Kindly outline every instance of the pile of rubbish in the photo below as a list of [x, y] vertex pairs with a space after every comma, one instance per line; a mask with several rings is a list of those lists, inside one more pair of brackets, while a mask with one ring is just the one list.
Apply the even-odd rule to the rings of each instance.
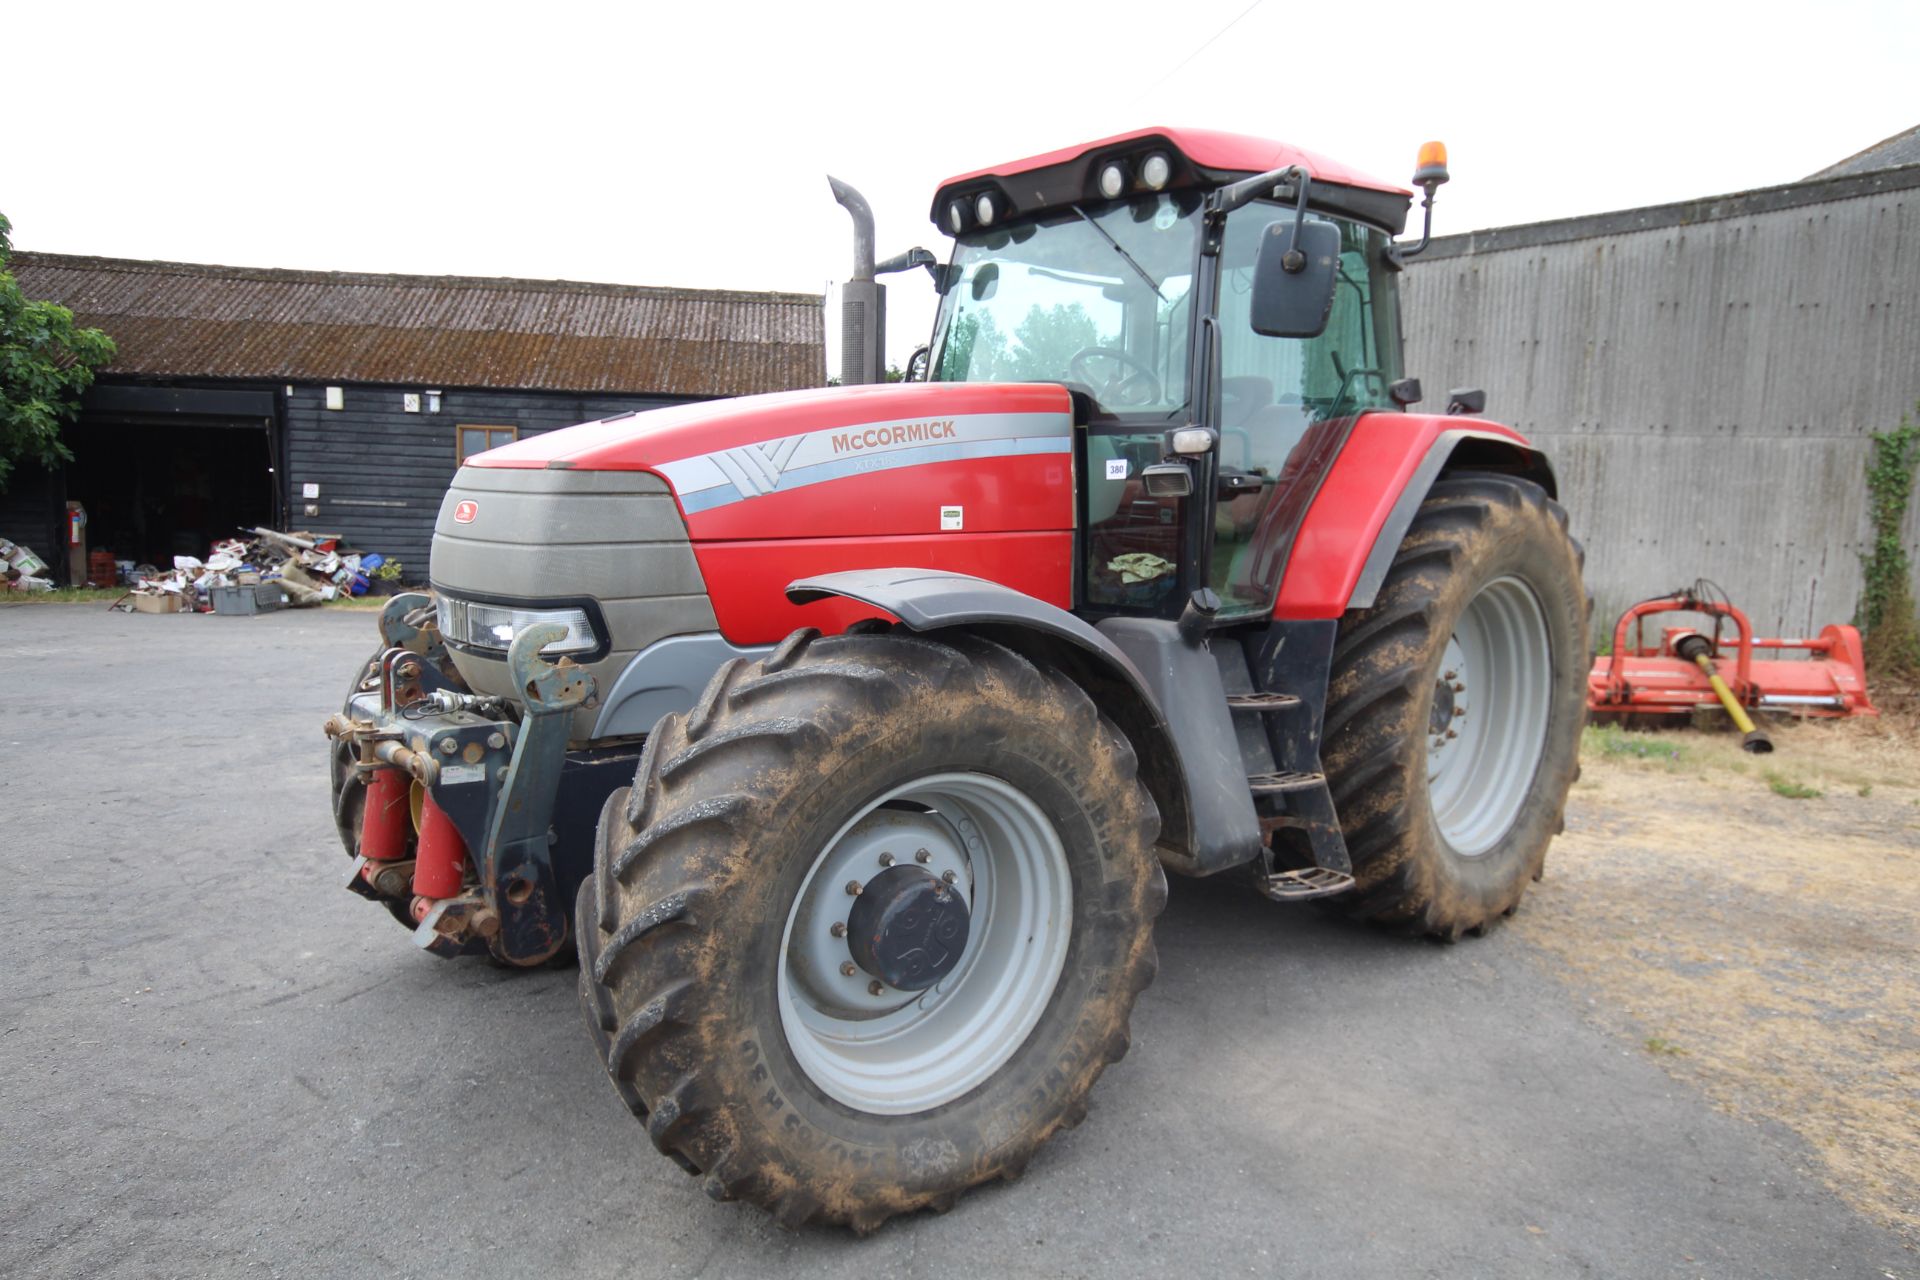
[[127, 577], [132, 589], [111, 607], [128, 611], [216, 611], [219, 588], [278, 588], [277, 592], [258, 593], [261, 608], [312, 606], [347, 595], [365, 595], [376, 578], [397, 578], [400, 564], [375, 553], [362, 553], [340, 548], [340, 535], [305, 532], [283, 532], [257, 527], [247, 531], [253, 536], [217, 542], [206, 559], [176, 555], [170, 572], [139, 565]]
[[52, 591], [54, 583], [45, 575], [47, 565], [30, 550], [0, 537], [0, 589], [24, 591]]

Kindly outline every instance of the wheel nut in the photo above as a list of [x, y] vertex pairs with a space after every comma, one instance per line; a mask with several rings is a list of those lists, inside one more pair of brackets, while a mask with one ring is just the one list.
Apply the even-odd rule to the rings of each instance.
[[844, 976], [852, 977], [856, 972], [856, 965], [851, 961], [845, 961], [840, 966], [840, 973]]
[[915, 856], [916, 861], [923, 864], [930, 862], [932, 855], [927, 849], [921, 848], [916, 851]]
[[942, 873], [941, 879], [947, 884], [951, 885], [957, 883], [957, 874], [951, 870]]
[[876, 979], [869, 983], [868, 990], [870, 995], [877, 996], [882, 994], [884, 987], [880, 980]]
[[1452, 686], [1455, 692], [1465, 692], [1465, 687], [1464, 683], [1456, 683]]
[[879, 862], [882, 867], [890, 867], [894, 865], [895, 859], [891, 853], [884, 852], [879, 855]]
[[845, 887], [845, 892], [850, 896], [858, 896], [862, 891], [862, 884], [857, 880], [850, 880]]
[[840, 938], [846, 936], [847, 930], [847, 925], [843, 922], [834, 922], [830, 927], [830, 932], [833, 937]]
[[1450, 740], [1457, 738], [1457, 731], [1450, 729], [1448, 729], [1445, 734], [1445, 738]]
[[1457, 672], [1451, 670], [1444, 672], [1444, 679], [1451, 681], [1455, 680], [1457, 677]]
[[1454, 716], [1457, 718], [1464, 717], [1467, 713], [1465, 708], [1458, 708], [1457, 706], [1454, 710]]

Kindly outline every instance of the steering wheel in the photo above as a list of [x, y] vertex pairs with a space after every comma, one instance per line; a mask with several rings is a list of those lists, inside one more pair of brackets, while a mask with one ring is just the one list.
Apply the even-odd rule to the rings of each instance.
[[[1163, 391], [1160, 379], [1147, 364], [1123, 349], [1111, 347], [1088, 347], [1075, 352], [1068, 361], [1068, 371], [1074, 380], [1096, 387], [1098, 398], [1109, 404], [1119, 406], [1143, 406], [1161, 402]], [[1086, 366], [1096, 359], [1107, 359], [1120, 367], [1120, 372], [1102, 382]]]

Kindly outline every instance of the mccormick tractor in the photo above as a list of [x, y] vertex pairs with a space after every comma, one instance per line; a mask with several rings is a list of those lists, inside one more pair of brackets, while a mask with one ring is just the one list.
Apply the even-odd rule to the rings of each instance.
[[[1231, 876], [1275, 900], [1328, 897], [1356, 918], [1451, 941], [1512, 913], [1560, 827], [1586, 702], [1587, 600], [1550, 465], [1518, 432], [1478, 417], [1482, 393], [1455, 391], [1442, 415], [1413, 412], [1420, 386], [1403, 372], [1398, 291], [1411, 193], [1290, 145], [1222, 133], [1157, 127], [961, 175], [940, 185], [931, 212], [955, 246], [946, 264], [919, 249], [886, 265], [928, 267], [941, 304], [915, 379], [694, 403], [574, 426], [468, 458], [443, 501], [433, 545], [430, 593], [395, 597], [381, 616], [381, 642], [331, 721], [336, 822], [354, 860], [351, 888], [387, 907], [428, 951], [529, 966], [576, 956], [585, 1019], [616, 1090], [658, 1149], [704, 1180], [710, 1194], [860, 1230], [1021, 1170], [1050, 1134], [1081, 1121], [1094, 1080], [1127, 1050], [1129, 1009], [1156, 972], [1151, 930], [1174, 873]], [[1429, 228], [1445, 150], [1428, 143], [1415, 176]]]

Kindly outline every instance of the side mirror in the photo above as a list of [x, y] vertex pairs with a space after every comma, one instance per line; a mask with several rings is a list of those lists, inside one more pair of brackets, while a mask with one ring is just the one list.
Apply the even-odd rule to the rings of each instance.
[[1477, 415], [1484, 412], [1487, 401], [1486, 391], [1478, 388], [1456, 388], [1449, 391], [1447, 410], [1448, 415]]
[[1308, 338], [1319, 336], [1328, 323], [1335, 287], [1341, 235], [1333, 223], [1286, 219], [1271, 223], [1263, 236], [1256, 258], [1251, 297], [1251, 328], [1262, 336]]

